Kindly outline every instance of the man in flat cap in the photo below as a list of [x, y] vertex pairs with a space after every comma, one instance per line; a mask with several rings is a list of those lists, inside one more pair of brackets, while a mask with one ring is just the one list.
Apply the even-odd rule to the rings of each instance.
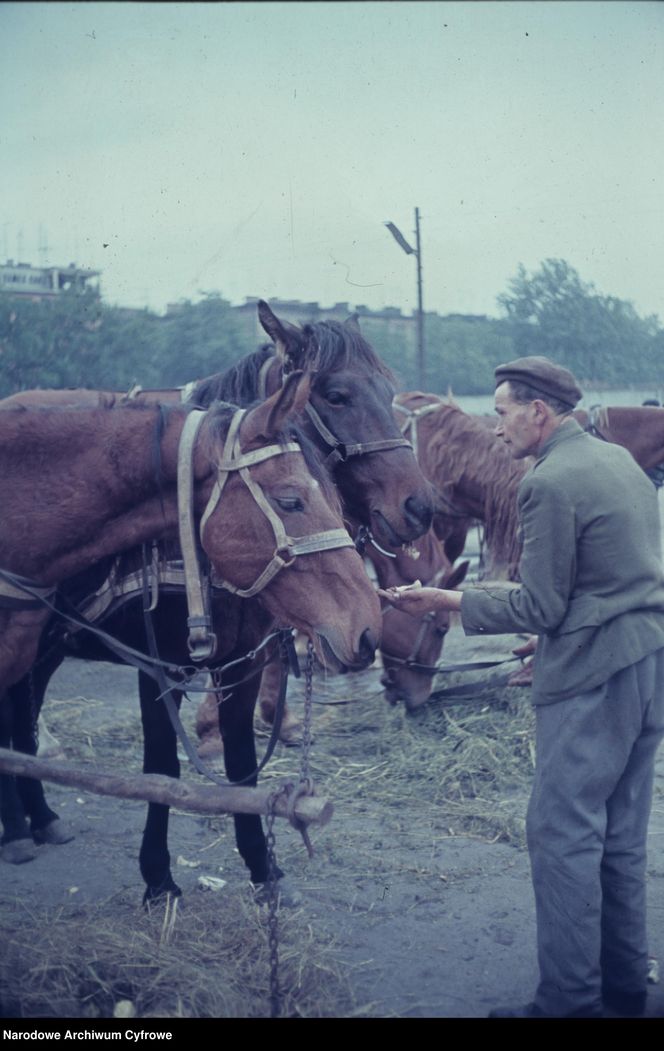
[[496, 431], [517, 459], [533, 456], [536, 462], [520, 483], [518, 503], [522, 540], [519, 584], [509, 587], [475, 586], [460, 593], [427, 588], [382, 594], [416, 616], [432, 609], [460, 609], [465, 634], [528, 632], [538, 634], [532, 697], [536, 710], [537, 763], [527, 819], [527, 835], [536, 905], [540, 979], [532, 1004], [493, 1010], [492, 1017], [601, 1017], [603, 1010], [628, 1016], [643, 1015], [646, 1006], [647, 958], [645, 903], [646, 834], [651, 803], [655, 753], [664, 733], [664, 576], [660, 554], [660, 531], [656, 491], [625, 448], [586, 435], [570, 414], [582, 395], [573, 374], [544, 357], [525, 357], [496, 368]]

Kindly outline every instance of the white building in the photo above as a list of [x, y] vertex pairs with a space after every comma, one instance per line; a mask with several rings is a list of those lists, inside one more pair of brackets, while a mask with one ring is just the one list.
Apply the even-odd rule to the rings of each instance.
[[[11, 259], [0, 265], [0, 292], [25, 298], [37, 299], [56, 296], [69, 289], [80, 293], [91, 287], [99, 291], [98, 281], [101, 271], [78, 268], [73, 262], [67, 266], [55, 266], [35, 267], [26, 263], [16, 263]], [[95, 278], [95, 285], [87, 284]]]

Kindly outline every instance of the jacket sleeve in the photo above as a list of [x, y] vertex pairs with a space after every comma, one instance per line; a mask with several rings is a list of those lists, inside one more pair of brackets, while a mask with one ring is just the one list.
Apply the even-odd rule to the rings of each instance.
[[471, 588], [464, 592], [461, 605], [462, 624], [466, 634], [528, 632], [536, 634], [553, 633], [565, 616], [576, 576], [576, 518], [574, 510], [565, 493], [535, 470], [522, 481], [519, 492], [518, 503], [523, 545], [519, 569], [522, 584], [509, 589]]

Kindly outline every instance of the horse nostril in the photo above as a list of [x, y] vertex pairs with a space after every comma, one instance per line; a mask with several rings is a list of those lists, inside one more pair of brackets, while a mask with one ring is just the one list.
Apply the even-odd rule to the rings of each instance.
[[377, 646], [377, 642], [369, 629], [366, 629], [361, 635], [359, 649], [359, 654], [362, 660], [368, 663], [373, 660]]
[[407, 498], [404, 504], [404, 510], [405, 516], [411, 525], [422, 528], [423, 533], [430, 528], [433, 518], [433, 514], [431, 504], [412, 496]]

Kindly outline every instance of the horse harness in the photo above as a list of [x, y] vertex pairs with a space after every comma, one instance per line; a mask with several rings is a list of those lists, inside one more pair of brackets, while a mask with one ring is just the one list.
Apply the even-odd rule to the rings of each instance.
[[401, 430], [404, 435], [409, 431], [409, 436], [415, 457], [419, 460], [418, 429], [418, 422], [421, 418], [441, 409], [447, 406], [445, 402], [439, 401], [422, 406], [417, 409], [410, 409], [399, 401], [399, 395], [393, 400], [393, 409], [401, 413], [406, 418], [401, 426]]

